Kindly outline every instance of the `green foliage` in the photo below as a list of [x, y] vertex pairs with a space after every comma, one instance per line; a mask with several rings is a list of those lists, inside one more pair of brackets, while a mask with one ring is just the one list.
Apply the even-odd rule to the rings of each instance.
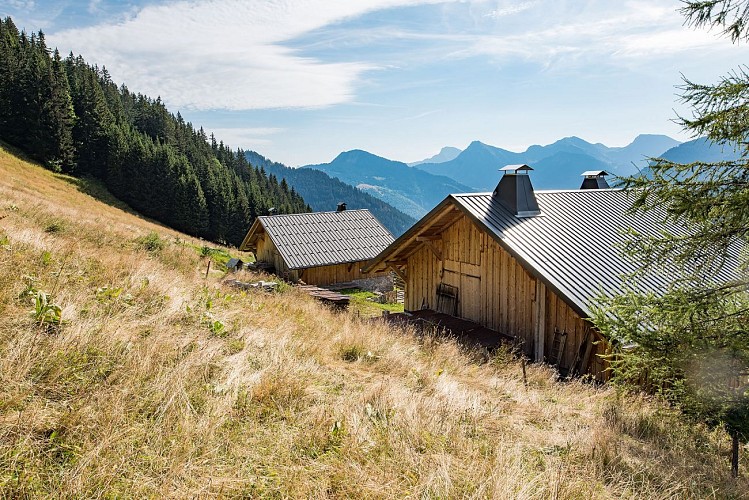
[[219, 337], [225, 337], [228, 333], [225, 323], [223, 321], [215, 319], [212, 313], [206, 311], [203, 315], [201, 319], [202, 324], [206, 326], [212, 335]]
[[45, 225], [44, 230], [47, 233], [52, 234], [56, 234], [64, 231], [65, 227], [65, 223], [63, 220], [55, 219]]
[[351, 344], [353, 345], [342, 346], [339, 350], [341, 359], [348, 362], [354, 362], [362, 360], [369, 362], [373, 362], [379, 359], [379, 357], [368, 350], [362, 344]]
[[18, 299], [24, 300], [27, 298], [36, 296], [38, 292], [37, 285], [38, 278], [36, 276], [24, 275], [22, 278], [25, 284], [24, 290], [19, 294]]
[[53, 302], [50, 295], [42, 291], [38, 291], [35, 296], [34, 301], [34, 308], [31, 314], [36, 323], [45, 327], [59, 327], [62, 323], [62, 308]]
[[385, 311], [393, 313], [403, 312], [405, 305], [398, 303], [381, 303], [372, 299], [379, 298], [375, 293], [356, 288], [340, 290], [340, 293], [349, 296], [354, 308], [364, 315], [378, 315]]
[[[746, 249], [749, 244], [749, 158], [749, 73], [741, 68], [713, 85], [697, 84], [685, 79], [682, 88], [682, 101], [692, 108], [692, 117], [679, 117], [686, 130], [738, 151], [741, 158], [733, 162], [679, 164], [662, 159], [654, 159], [647, 174], [624, 179], [623, 187], [638, 193], [633, 205], [633, 211], [664, 210], [666, 221], [689, 228], [650, 236], [633, 233], [623, 252], [644, 263], [641, 272], [631, 277], [626, 289], [616, 297], [600, 297], [592, 319], [604, 334], [620, 343], [625, 348], [611, 359], [613, 369], [620, 381], [642, 383], [660, 393], [690, 416], [714, 426], [723, 426], [733, 435], [749, 440], [749, 272]], [[682, 10], [690, 24], [720, 28], [734, 40], [746, 39], [749, 1], [714, 0], [710, 1], [686, 1]], [[658, 293], [642, 293], [637, 284], [651, 272], [669, 268], [676, 278], [669, 289]]]
[[95, 295], [98, 302], [104, 304], [110, 304], [116, 302], [120, 302], [128, 306], [133, 305], [133, 298], [131, 294], [127, 293], [122, 295], [123, 289], [118, 287], [111, 287], [105, 286], [97, 289]]
[[149, 234], [136, 238], [135, 241], [139, 248], [151, 253], [157, 253], [161, 251], [166, 245], [157, 232], [150, 232]]

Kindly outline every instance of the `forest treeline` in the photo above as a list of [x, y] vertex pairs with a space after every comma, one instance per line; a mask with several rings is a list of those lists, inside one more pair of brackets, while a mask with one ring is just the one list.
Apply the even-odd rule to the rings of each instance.
[[52, 51], [47, 45], [42, 31], [30, 35], [18, 30], [10, 17], [0, 20], [0, 139], [20, 149], [52, 170], [81, 177], [91, 176], [101, 180], [113, 194], [141, 213], [180, 231], [214, 241], [238, 246], [255, 216], [265, 215], [272, 206], [281, 214], [311, 211], [302, 197], [281, 180], [250, 164], [241, 150], [235, 151], [184, 120], [179, 113], [171, 114], [160, 99], [134, 93], [114, 83], [105, 68], [87, 64], [82, 57], [71, 54], [63, 60], [57, 50]]

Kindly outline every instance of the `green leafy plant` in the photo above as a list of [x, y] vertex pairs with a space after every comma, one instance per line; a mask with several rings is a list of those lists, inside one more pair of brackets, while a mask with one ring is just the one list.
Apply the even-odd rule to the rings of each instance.
[[158, 233], [152, 231], [148, 234], [135, 239], [136, 244], [142, 249], [151, 253], [157, 253], [161, 251], [165, 247], [165, 243], [161, 238]]
[[39, 291], [36, 286], [38, 279], [34, 276], [29, 275], [25, 275], [21, 278], [25, 281], [25, 288], [18, 296], [19, 299], [24, 299], [28, 297], [35, 297]]
[[59, 328], [62, 324], [62, 308], [58, 304], [54, 303], [52, 297], [48, 294], [39, 290], [34, 297], [34, 310], [30, 313], [34, 319], [40, 326], [51, 327], [55, 327]]
[[213, 315], [207, 311], [202, 316], [201, 322], [208, 327], [209, 331], [214, 335], [220, 337], [225, 337], [228, 333], [225, 323], [220, 320], [215, 319]]
[[118, 300], [127, 305], [132, 305], [133, 299], [132, 295], [128, 293], [123, 295], [123, 288], [116, 287], [118, 288], [105, 286], [97, 289], [96, 294], [96, 299], [101, 303], [110, 303]]
[[48, 251], [43, 251], [41, 255], [41, 261], [42, 265], [47, 266], [51, 264], [52, 262], [52, 253]]

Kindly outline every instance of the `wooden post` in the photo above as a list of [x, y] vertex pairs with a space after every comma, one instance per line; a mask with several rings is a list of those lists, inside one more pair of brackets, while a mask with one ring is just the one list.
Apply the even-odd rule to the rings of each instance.
[[731, 436], [732, 436], [732, 457], [731, 472], [733, 478], [737, 478], [739, 471], [739, 436], [738, 432], [733, 432]]
[[208, 277], [211, 265], [211, 259], [209, 259], [208, 262], [208, 264], [205, 276], [206, 280]]
[[546, 305], [546, 289], [545, 285], [540, 279], [536, 279], [535, 301], [533, 304], [535, 324], [534, 360], [537, 362], [544, 362], [545, 344]]
[[525, 356], [522, 356], [521, 359], [522, 370], [524, 387], [527, 389], [528, 386], [526, 368], [526, 360]]

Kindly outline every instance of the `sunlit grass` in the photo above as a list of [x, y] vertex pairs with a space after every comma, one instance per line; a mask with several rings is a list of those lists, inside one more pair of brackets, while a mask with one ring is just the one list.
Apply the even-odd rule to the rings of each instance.
[[375, 293], [359, 289], [344, 289], [339, 292], [350, 297], [350, 310], [364, 317], [373, 317], [382, 315], [383, 311], [394, 313], [404, 312], [404, 305], [396, 303], [380, 303], [368, 299], [373, 299], [377, 297]]
[[[206, 260], [198, 250], [207, 244], [106, 204], [43, 169], [24, 163], [0, 148], [0, 498], [224, 497], [455, 498], [743, 498], [749, 489], [746, 477], [735, 481], [728, 476], [728, 437], [690, 424], [654, 401], [576, 382], [558, 383], [551, 368], [529, 365], [525, 387], [521, 366], [508, 356], [469, 350], [450, 340], [391, 328], [351, 314], [331, 311], [299, 291], [285, 286], [282, 292], [241, 292], [221, 284], [222, 271], [205, 276]], [[40, 291], [60, 309], [60, 322], [39, 319], [35, 298]], [[243, 271], [242, 280], [261, 277]]]

